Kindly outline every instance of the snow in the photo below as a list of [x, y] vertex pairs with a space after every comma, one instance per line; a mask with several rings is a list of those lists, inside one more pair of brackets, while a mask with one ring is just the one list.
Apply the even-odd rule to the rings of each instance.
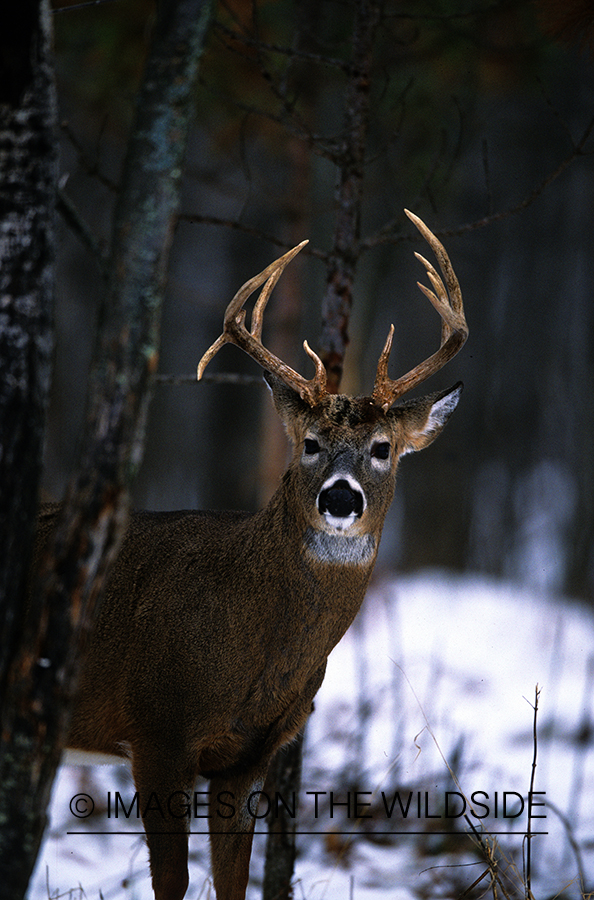
[[[534, 789], [536, 801], [548, 804], [534, 808], [533, 831], [544, 831], [532, 838], [532, 889], [537, 900], [566, 888], [565, 898], [579, 897], [579, 867], [567, 833], [577, 845], [589, 889], [594, 883], [594, 715], [591, 685], [594, 674], [594, 613], [576, 602], [477, 577], [428, 572], [374, 584], [354, 625], [331, 655], [326, 676], [307, 729], [299, 830], [318, 833], [298, 836], [295, 897], [310, 900], [411, 900], [415, 897], [459, 896], [484, 870], [467, 834], [445, 835], [452, 825], [467, 831], [463, 818], [445, 818], [444, 799], [456, 813], [464, 802], [471, 821], [497, 831], [501, 849], [518, 870], [517, 883], [521, 880], [526, 813], [534, 750], [533, 733], [535, 693], [538, 684], [537, 749]], [[59, 897], [152, 899], [142, 824], [132, 817], [109, 821], [101, 804], [111, 791], [131, 799], [134, 791], [130, 774], [122, 767], [79, 768], [63, 765], [54, 788], [50, 826], [30, 890], [30, 900]], [[189, 899], [212, 897], [206, 837], [192, 836]], [[249, 899], [260, 897], [265, 833], [259, 826], [254, 842]], [[73, 796], [84, 793], [93, 798], [98, 816], [77, 819], [69, 810]], [[483, 813], [487, 805], [492, 816], [480, 821], [470, 812]], [[88, 831], [121, 830], [113, 836], [84, 833]], [[191, 830], [206, 831], [205, 822], [194, 820]], [[523, 814], [512, 818], [524, 800]], [[402, 836], [407, 829], [424, 834]]]

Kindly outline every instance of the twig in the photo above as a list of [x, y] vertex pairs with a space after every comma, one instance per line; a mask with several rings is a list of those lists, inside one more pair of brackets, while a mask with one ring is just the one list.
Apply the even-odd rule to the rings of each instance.
[[[384, 14], [386, 19], [390, 19], [419, 22], [448, 22], [464, 21], [470, 19], [474, 19], [477, 15], [475, 8], [471, 8], [467, 11], [456, 11], [444, 13], [432, 12], [425, 13], [415, 12], [392, 12], [388, 11]], [[493, 11], [499, 11], [502, 5], [496, 0], [479, 11], [483, 16]]]
[[462, 900], [469, 895], [474, 888], [486, 877], [484, 876], [491, 874], [490, 865], [475, 879], [475, 881], [464, 890], [462, 894], [459, 895], [458, 900]]
[[103, 278], [106, 282], [109, 276], [108, 259], [100, 243], [95, 236], [75, 205], [63, 189], [59, 187], [57, 193], [56, 205], [58, 210], [67, 224], [95, 259], [100, 269]]
[[490, 225], [491, 223], [522, 212], [536, 201], [549, 185], [553, 183], [575, 159], [585, 154], [585, 146], [594, 128], [594, 116], [587, 126], [580, 140], [575, 146], [571, 154], [563, 160], [555, 170], [547, 175], [537, 187], [532, 190], [524, 200], [514, 206], [502, 211], [487, 216], [454, 230], [440, 232], [440, 236], [444, 237], [458, 235]]
[[482, 143], [482, 155], [483, 167], [487, 200], [487, 204], [488, 214], [491, 214], [493, 209], [492, 194], [492, 189], [490, 173], [489, 148], [487, 140], [485, 138]]
[[[496, 839], [483, 830], [479, 830], [465, 813], [464, 819], [467, 823], [485, 858], [491, 878], [490, 888], [492, 889], [494, 897], [496, 898], [496, 888], [499, 888], [505, 900], [513, 900], [502, 881], [499, 872], [499, 863], [496, 854], [496, 850], [501, 849]], [[485, 838], [490, 838], [490, 842]]]
[[[343, 141], [340, 136], [333, 140], [312, 133], [306, 121], [296, 111], [297, 96], [290, 100], [288, 94], [286, 77], [278, 78], [265, 58], [264, 54], [277, 54], [286, 57], [289, 64], [299, 60], [313, 63], [343, 72], [349, 79], [352, 75], [352, 66], [350, 62], [318, 53], [303, 50], [294, 44], [290, 48], [262, 41], [257, 34], [257, 20], [253, 20], [255, 36], [235, 31], [219, 21], [214, 22], [214, 30], [218, 35], [227, 50], [240, 56], [243, 60], [256, 65], [262, 77], [269, 87], [272, 94], [280, 103], [284, 114], [276, 115], [264, 110], [251, 109], [236, 102], [237, 107], [279, 123], [292, 135], [305, 142], [313, 153], [338, 165], [340, 151]], [[225, 6], [229, 14], [236, 18], [229, 8]], [[256, 5], [253, 10], [255, 17]]]
[[[79, 163], [90, 177], [95, 177], [106, 187], [111, 191], [115, 193], [119, 190], [118, 184], [107, 177], [100, 170], [97, 155], [93, 161], [87, 153], [71, 128], [67, 120], [63, 120], [60, 124], [60, 128], [66, 135], [77, 152]], [[102, 124], [101, 131], [99, 135], [98, 142], [100, 141], [104, 125]], [[109, 2], [114, 2], [114, 0], [109, 0]]]
[[70, 5], [66, 4], [62, 6], [56, 6], [52, 8], [53, 14], [57, 13], [80, 9], [91, 6], [96, 6], [110, 2], [116, 2], [116, 0], [84, 0], [86, 1]]
[[[219, 226], [228, 228], [232, 230], [236, 230], [269, 242], [274, 245], [286, 250], [291, 249], [293, 244], [288, 243], [269, 233], [262, 230], [245, 224], [238, 220], [232, 219], [224, 219], [219, 217], [188, 213], [183, 213], [178, 216], [179, 220], [187, 222], [191, 224], [202, 224]], [[310, 255], [325, 262], [328, 258], [329, 254], [321, 250], [313, 248], [309, 245], [302, 250], [302, 255]]]
[[[565, 170], [575, 159], [586, 154], [585, 146], [594, 129], [594, 116], [587, 126], [581, 138], [574, 147], [573, 151], [526, 196], [521, 202], [504, 210], [490, 214], [454, 229], [446, 229], [434, 232], [438, 238], [457, 236], [486, 227], [495, 222], [505, 219], [522, 212], [533, 204], [541, 195]], [[409, 239], [397, 233], [399, 218], [390, 221], [374, 234], [361, 241], [360, 245], [361, 251], [367, 250], [385, 243], [397, 243]]]
[[[200, 381], [216, 384], [247, 385], [251, 385], [255, 384], [264, 386], [265, 382], [262, 376], [234, 373], [205, 373]], [[177, 386], [187, 384], [198, 384], [197, 378], [195, 373], [186, 375], [158, 374], [154, 376], [154, 382], [157, 384]]]
[[[307, 124], [297, 113], [295, 109], [296, 101], [289, 101], [286, 91], [278, 86], [275, 78], [270, 70], [266, 65], [262, 55], [258, 53], [256, 59], [260, 75], [269, 87], [272, 94], [281, 104], [281, 112], [277, 113], [237, 100], [232, 101], [235, 108], [248, 114], [274, 122], [282, 127], [288, 133], [306, 144], [312, 153], [337, 165], [341, 142], [339, 137], [335, 139], [329, 139], [320, 134], [312, 133]], [[225, 48], [230, 52], [236, 53], [243, 59], [253, 63], [254, 59], [239, 49], [236, 44], [231, 45], [224, 43]], [[262, 46], [261, 42], [254, 40], [252, 45], [258, 49]], [[246, 39], [237, 36], [237, 40], [246, 43]], [[209, 87], [203, 84], [206, 90]]]
[[[315, 62], [347, 73], [350, 65], [345, 61], [320, 54], [306, 51], [293, 47], [285, 47], [274, 44], [270, 44], [260, 40], [241, 35], [219, 21], [213, 21], [213, 29], [218, 30], [233, 41], [258, 50], [282, 55], [310, 62]], [[229, 49], [237, 51], [237, 48], [227, 45]]]
[[525, 894], [526, 900], [532, 900], [531, 881], [531, 860], [532, 838], [532, 799], [534, 791], [535, 776], [536, 772], [538, 748], [537, 731], [538, 703], [540, 692], [537, 684], [535, 690], [535, 699], [533, 707], [534, 712], [533, 719], [533, 753], [530, 782], [528, 798], [528, 807], [527, 830], [525, 840], [526, 851], [524, 880], [525, 884]]

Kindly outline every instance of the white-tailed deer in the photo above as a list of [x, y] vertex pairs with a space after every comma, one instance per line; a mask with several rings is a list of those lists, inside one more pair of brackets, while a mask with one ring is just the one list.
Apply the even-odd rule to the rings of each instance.
[[[182, 900], [188, 885], [187, 858], [190, 802], [198, 774], [209, 778], [212, 875], [218, 900], [243, 900], [247, 884], [254, 820], [246, 801], [263, 786], [271, 756], [303, 728], [324, 675], [328, 654], [346, 631], [361, 606], [374, 565], [386, 512], [392, 499], [399, 456], [426, 446], [437, 436], [457, 404], [462, 385], [393, 407], [400, 397], [442, 367], [460, 348], [468, 335], [459, 285], [443, 246], [418, 218], [408, 213], [437, 256], [444, 280], [421, 255], [434, 291], [420, 286], [442, 317], [442, 342], [438, 351], [397, 381], [387, 376], [393, 326], [380, 357], [372, 396], [354, 397], [327, 394], [325, 367], [305, 343], [305, 349], [315, 364], [316, 374], [308, 381], [275, 357], [261, 344], [262, 318], [267, 300], [282, 271], [303, 245], [294, 248], [241, 288], [225, 312], [223, 334], [203, 356], [197, 376], [226, 341], [241, 347], [264, 368], [276, 407], [294, 447], [291, 461], [273, 498], [260, 512], [141, 512], [133, 515], [88, 647], [72, 721], [69, 747], [130, 758], [147, 838], [155, 900]], [[262, 284], [263, 290], [253, 309], [251, 331], [245, 327], [244, 301]], [[41, 537], [49, 533], [55, 512], [41, 514]]]

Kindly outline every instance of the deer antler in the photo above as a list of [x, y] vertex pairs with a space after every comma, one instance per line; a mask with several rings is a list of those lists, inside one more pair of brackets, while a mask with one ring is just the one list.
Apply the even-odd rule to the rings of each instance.
[[[267, 268], [244, 284], [235, 295], [225, 311], [223, 333], [204, 354], [197, 367], [197, 378], [200, 380], [206, 366], [224, 344], [230, 342], [241, 348], [267, 371], [278, 376], [283, 382], [298, 392], [311, 406], [315, 406], [326, 393], [327, 374], [323, 363], [305, 341], [304, 348], [317, 367], [313, 379], [307, 380], [264, 347], [261, 340], [262, 334], [263, 314], [270, 295], [285, 267], [309, 241], [305, 240], [272, 263]], [[242, 308], [250, 295], [263, 283], [264, 286], [253, 308], [250, 331], [245, 325], [246, 311]]]
[[389, 379], [387, 372], [388, 364], [395, 326], [391, 326], [386, 343], [379, 360], [372, 398], [375, 403], [387, 411], [397, 399], [425, 380], [444, 366], [462, 347], [468, 336], [468, 329], [465, 318], [460, 287], [447, 253], [441, 243], [418, 217], [405, 209], [406, 214], [415, 225], [434, 251], [440, 266], [447, 288], [432, 264], [419, 253], [414, 254], [425, 267], [435, 293], [418, 282], [419, 289], [427, 296], [442, 318], [441, 347], [430, 357], [396, 380]]

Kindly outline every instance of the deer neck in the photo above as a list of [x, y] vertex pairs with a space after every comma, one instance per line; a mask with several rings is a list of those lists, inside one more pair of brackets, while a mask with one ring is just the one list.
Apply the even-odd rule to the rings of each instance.
[[[364, 599], [375, 560], [379, 536], [357, 542], [356, 549], [338, 551], [324, 539], [317, 536], [299, 511], [303, 506], [296, 506], [289, 486], [283, 483], [267, 506], [244, 523], [246, 541], [257, 541], [257, 552], [262, 580], [269, 580], [270, 620], [273, 626], [267, 638], [270, 651], [267, 656], [267, 663], [276, 678], [286, 670], [287, 685], [293, 685], [295, 678], [306, 679], [323, 664], [328, 654], [344, 634], [355, 617]], [[283, 652], [276, 655], [271, 650], [277, 643]], [[370, 544], [374, 538], [373, 551], [368, 550], [365, 544]], [[343, 538], [345, 547], [349, 538]], [[271, 574], [275, 585], [270, 584]], [[274, 666], [270, 661], [274, 655]]]
[[382, 530], [352, 535], [334, 534], [314, 528], [308, 520], [302, 500], [297, 490], [290, 470], [285, 473], [281, 484], [265, 509], [256, 515], [266, 520], [266, 524], [260, 529], [260, 533], [274, 534], [283, 552], [298, 557], [301, 563], [313, 572], [319, 580], [332, 582], [335, 591], [345, 582], [366, 586], [374, 566]]

